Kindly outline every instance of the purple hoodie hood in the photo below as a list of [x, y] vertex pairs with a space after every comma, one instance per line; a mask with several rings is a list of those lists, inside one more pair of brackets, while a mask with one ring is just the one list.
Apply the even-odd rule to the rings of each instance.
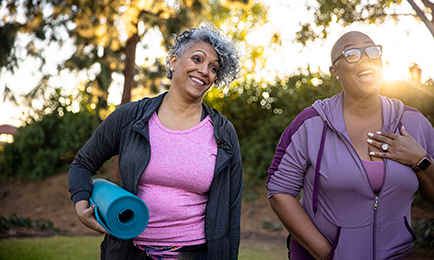
[[[343, 99], [344, 93], [342, 92], [330, 98], [322, 100], [317, 100], [312, 106], [323, 120], [328, 122], [330, 128], [345, 135], [349, 139], [346, 129], [343, 114]], [[404, 111], [405, 106], [401, 101], [396, 99], [380, 96], [380, 98], [382, 105], [383, 123], [383, 127], [381, 131], [386, 132], [399, 132], [399, 128], [402, 124], [401, 121]]]

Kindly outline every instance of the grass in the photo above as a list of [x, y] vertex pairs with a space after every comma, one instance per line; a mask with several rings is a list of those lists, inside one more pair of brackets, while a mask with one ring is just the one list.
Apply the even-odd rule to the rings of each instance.
[[[8, 260], [12, 259], [29, 260], [99, 260], [99, 246], [104, 237], [99, 236], [77, 237], [53, 236], [54, 237], [42, 238], [18, 239], [10, 239], [0, 240], [0, 260]], [[241, 242], [239, 260], [282, 260], [286, 259], [285, 245], [280, 245], [264, 243], [251, 243]]]
[[99, 246], [103, 238], [99, 236], [77, 237], [54, 236], [47, 238], [15, 239], [10, 239], [0, 240], [0, 260], [7, 260], [11, 259], [30, 260], [74, 260], [78, 259], [83, 260], [95, 260], [99, 259]]

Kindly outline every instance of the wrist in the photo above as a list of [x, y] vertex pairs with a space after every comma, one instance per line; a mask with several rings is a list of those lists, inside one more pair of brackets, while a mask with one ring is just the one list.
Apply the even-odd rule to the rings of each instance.
[[420, 172], [426, 170], [433, 162], [433, 158], [429, 155], [431, 154], [425, 153], [427, 154], [414, 165], [411, 165], [411, 168], [416, 172]]

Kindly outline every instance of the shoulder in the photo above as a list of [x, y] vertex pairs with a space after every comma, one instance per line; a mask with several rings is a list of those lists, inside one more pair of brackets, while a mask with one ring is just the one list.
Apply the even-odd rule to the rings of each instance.
[[317, 117], [319, 118], [319, 115], [317, 111], [312, 107], [307, 107], [309, 108], [306, 108], [296, 116], [294, 120], [292, 121], [291, 125], [293, 125], [293, 127], [297, 127], [297, 128], [303, 124], [306, 120]]
[[323, 121], [316, 110], [312, 107], [308, 107], [298, 114], [290, 124], [284, 132], [283, 135], [290, 136], [291, 136], [300, 129], [300, 127], [304, 126], [307, 122], [317, 124], [317, 122], [323, 122]]
[[406, 105], [404, 105], [404, 112], [411, 112], [409, 113], [413, 112], [418, 113], [421, 115], [423, 115], [419, 110], [413, 107]]
[[239, 146], [238, 141], [238, 137], [235, 128], [232, 123], [228, 120], [226, 116], [222, 115], [218, 110], [211, 108], [204, 104], [204, 108], [210, 117], [211, 118], [214, 130], [214, 135], [218, 138], [216, 139], [220, 139], [229, 144], [233, 147]]
[[411, 135], [422, 144], [422, 143], [426, 143], [427, 147], [432, 147], [434, 150], [434, 129], [432, 123], [418, 110], [414, 108], [409, 106], [405, 106], [402, 118], [402, 124]]
[[217, 110], [213, 108], [211, 108], [205, 104], [203, 104], [205, 110], [210, 117], [213, 123], [214, 127], [215, 128], [219, 131], [226, 131], [235, 132], [235, 129], [232, 124], [227, 118], [227, 117], [223, 115]]
[[113, 121], [120, 122], [125, 122], [130, 121], [134, 118], [135, 118], [139, 109], [139, 102], [132, 102], [122, 105], [114, 110], [104, 121], [111, 122], [115, 122]]
[[407, 121], [407, 125], [410, 122], [417, 123], [415, 122], [419, 122], [422, 124], [427, 124], [431, 126], [431, 124], [427, 118], [417, 109], [413, 107], [406, 105], [405, 105], [403, 109], [403, 121], [404, 125]]

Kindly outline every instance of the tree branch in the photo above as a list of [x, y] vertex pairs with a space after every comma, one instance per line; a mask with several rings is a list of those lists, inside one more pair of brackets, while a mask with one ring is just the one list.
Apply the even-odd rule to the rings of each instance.
[[413, 0], [407, 0], [412, 7], [416, 12], [416, 13], [418, 16], [425, 24], [432, 35], [434, 38], [434, 22], [429, 20], [425, 15], [421, 9], [419, 7]]
[[431, 12], [434, 12], [434, 3], [428, 0], [421, 0], [421, 1], [426, 7], [431, 9]]

